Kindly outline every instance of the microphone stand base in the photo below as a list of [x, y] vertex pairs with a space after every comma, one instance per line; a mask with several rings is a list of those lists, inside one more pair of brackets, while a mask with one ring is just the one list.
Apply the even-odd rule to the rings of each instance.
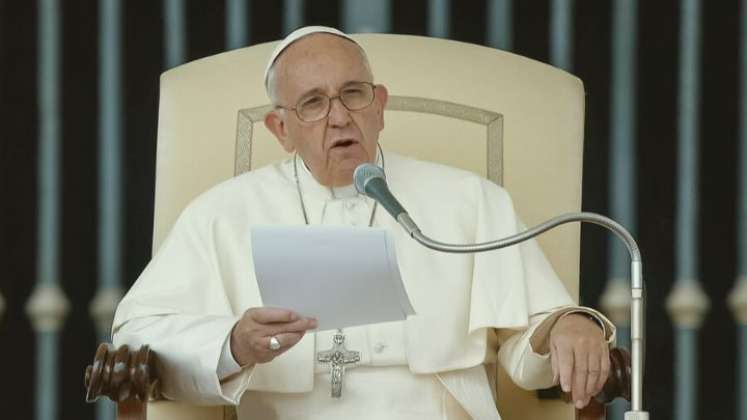
[[649, 416], [648, 412], [642, 411], [629, 411], [624, 413], [624, 420], [649, 420]]

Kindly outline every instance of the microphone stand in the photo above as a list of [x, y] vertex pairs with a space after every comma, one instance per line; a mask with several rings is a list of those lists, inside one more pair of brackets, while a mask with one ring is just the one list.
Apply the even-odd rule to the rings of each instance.
[[562, 224], [573, 222], [587, 222], [604, 227], [617, 235], [625, 244], [630, 254], [631, 262], [631, 355], [632, 364], [631, 393], [631, 410], [625, 413], [624, 420], [649, 420], [648, 412], [642, 410], [643, 343], [644, 302], [642, 266], [642, 261], [640, 251], [636, 242], [632, 236], [622, 225], [607, 217], [594, 213], [588, 212], [568, 213], [549, 220], [525, 231], [499, 240], [474, 244], [448, 244], [434, 240], [424, 235], [407, 213], [403, 211], [397, 215], [396, 219], [412, 238], [428, 248], [439, 251], [451, 253], [472, 253], [488, 251], [511, 246], [532, 238]]

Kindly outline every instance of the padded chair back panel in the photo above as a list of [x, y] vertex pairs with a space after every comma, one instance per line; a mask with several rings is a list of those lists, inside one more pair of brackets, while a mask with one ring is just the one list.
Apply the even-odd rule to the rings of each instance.
[[148, 403], [147, 414], [147, 420], [235, 420], [234, 411], [232, 407], [219, 407], [195, 406], [167, 401], [157, 401]]
[[[354, 36], [367, 51], [377, 82], [386, 85], [390, 94], [381, 141], [383, 150], [444, 163], [476, 172], [507, 188], [512, 195], [517, 210], [527, 225], [532, 225], [558, 214], [580, 210], [583, 136], [584, 92], [580, 79], [553, 67], [523, 57], [489, 48], [447, 40], [403, 35], [367, 34]], [[168, 71], [162, 76], [159, 118], [154, 231], [154, 251], [158, 247], [180, 212], [195, 196], [219, 182], [240, 173], [287, 156], [264, 126], [262, 119], [269, 106], [262, 81], [264, 66], [275, 43], [268, 43], [225, 53], [192, 62]], [[518, 390], [499, 372], [499, 404], [504, 419], [573, 419], [573, 407], [557, 402], [540, 402], [529, 392]], [[539, 242], [573, 297], [578, 295], [579, 227], [575, 225], [560, 228], [541, 236]]]

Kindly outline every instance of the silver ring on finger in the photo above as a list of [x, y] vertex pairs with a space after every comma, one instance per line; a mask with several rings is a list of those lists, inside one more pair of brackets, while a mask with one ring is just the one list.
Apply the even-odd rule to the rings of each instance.
[[273, 351], [278, 351], [281, 347], [281, 345], [279, 341], [276, 336], [271, 336], [269, 340], [269, 349]]

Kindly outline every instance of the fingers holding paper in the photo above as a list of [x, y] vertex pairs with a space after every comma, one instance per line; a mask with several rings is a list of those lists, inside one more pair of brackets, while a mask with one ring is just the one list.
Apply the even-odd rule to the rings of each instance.
[[242, 366], [249, 366], [259, 363], [266, 363], [288, 350], [301, 340], [306, 332], [317, 327], [317, 321], [312, 318], [301, 317], [293, 311], [279, 308], [249, 308], [235, 325], [231, 333], [230, 344], [232, 354], [237, 363]]

